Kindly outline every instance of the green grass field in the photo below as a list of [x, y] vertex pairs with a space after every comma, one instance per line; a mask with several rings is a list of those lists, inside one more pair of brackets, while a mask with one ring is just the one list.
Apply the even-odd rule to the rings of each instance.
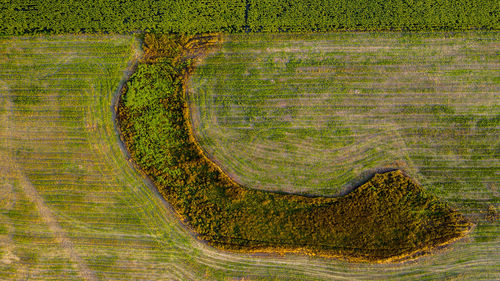
[[130, 167], [118, 145], [112, 117], [112, 98], [125, 76], [127, 65], [138, 53], [138, 43], [133, 37], [89, 36], [57, 36], [53, 37], [2, 38], [0, 42], [0, 100], [1, 106], [0, 141], [0, 279], [24, 280], [115, 279], [183, 279], [182, 270], [164, 270], [172, 266], [171, 259], [177, 252], [175, 242], [186, 248], [190, 243], [185, 233], [176, 231], [175, 220], [168, 221], [168, 214], [162, 204]]
[[375, 171], [396, 168], [402, 169], [438, 196], [453, 203], [468, 214], [476, 214], [499, 202], [498, 183], [500, 176], [500, 144], [498, 140], [500, 121], [500, 55], [500, 36], [499, 32], [483, 33], [397, 33], [270, 34], [227, 36], [221, 50], [207, 58], [191, 78], [191, 98], [193, 122], [198, 139], [208, 154], [239, 182], [254, 188], [325, 195], [344, 193], [364, 180]]
[[[498, 279], [497, 261], [499, 257], [498, 221], [492, 224], [480, 221], [469, 239], [459, 242], [435, 255], [405, 264], [351, 264], [341, 261], [292, 255], [283, 257], [235, 254], [215, 250], [194, 239], [180, 223], [160, 198], [131, 166], [120, 147], [113, 123], [113, 98], [121, 82], [126, 79], [127, 65], [137, 56], [138, 44], [132, 37], [108, 36], [1, 37], [0, 41], [0, 280], [95, 280], [99, 279], [126, 280], [302, 280], [409, 280], [454, 279], [459, 280]], [[478, 189], [476, 196], [487, 196], [485, 189]], [[496, 192], [490, 198], [498, 198]]]

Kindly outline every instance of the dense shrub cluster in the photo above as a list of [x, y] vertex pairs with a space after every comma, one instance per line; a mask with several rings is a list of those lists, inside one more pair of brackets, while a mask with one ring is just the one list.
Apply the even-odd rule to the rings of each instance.
[[[194, 230], [200, 238], [219, 248], [244, 251], [301, 251], [329, 256], [339, 256], [359, 260], [380, 260], [405, 256], [420, 250], [433, 247], [462, 236], [470, 226], [463, 216], [452, 210], [399, 171], [376, 175], [368, 182], [347, 195], [339, 198], [311, 197], [289, 194], [281, 194], [250, 189], [234, 183], [209, 160], [205, 158], [195, 142], [190, 129], [184, 87], [186, 76], [192, 69], [193, 50], [203, 50], [198, 43], [211, 41], [206, 39], [188, 39], [175, 36], [146, 37], [145, 45], [148, 56], [128, 82], [118, 109], [119, 125], [131, 157], [156, 185], [161, 193], [174, 207], [177, 212]], [[166, 53], [171, 53], [170, 57], [158, 57]], [[178, 50], [177, 55], [165, 50]], [[192, 46], [189, 51], [180, 46]], [[161, 43], [174, 45], [166, 46]]]
[[0, 2], [0, 34], [17, 34], [46, 32], [50, 33], [107, 32], [123, 33], [136, 31], [193, 33], [224, 31], [232, 32], [247, 31], [314, 31], [341, 30], [443, 30], [496, 29], [500, 28], [500, 3], [495, 0], [307, 0], [163, 0], [156, 1], [146, 0], [129, 1], [117, 0], [78, 0], [72, 1], [50, 0], [13, 0]]

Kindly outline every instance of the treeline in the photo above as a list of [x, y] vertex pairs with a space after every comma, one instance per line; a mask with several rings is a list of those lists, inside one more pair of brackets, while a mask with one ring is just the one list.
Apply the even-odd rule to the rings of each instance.
[[185, 81], [192, 70], [196, 56], [207, 51], [206, 46], [215, 44], [216, 38], [208, 36], [194, 38], [173, 35], [155, 36], [147, 35], [144, 40], [145, 58], [127, 83], [118, 108], [119, 127], [131, 156], [140, 169], [150, 177], [166, 200], [171, 203], [178, 214], [201, 238], [217, 248], [244, 251], [300, 252], [330, 256], [340, 256], [354, 260], [383, 260], [404, 257], [422, 249], [429, 249], [462, 236], [471, 225], [464, 217], [436, 198], [399, 171], [376, 175], [368, 182], [346, 196], [335, 198], [317, 197], [313, 198], [298, 195], [274, 193], [247, 188], [234, 183], [209, 160], [205, 157], [198, 147], [190, 130], [188, 108], [185, 95]]
[[132, 1], [112, 0], [78, 0], [72, 1], [50, 0], [11, 0], [0, 2], [0, 34], [50, 33], [87, 33], [104, 32], [121, 33], [136, 32], [181, 33], [192, 34], [210, 32], [250, 32], [297, 31], [366, 30], [458, 30], [481, 29], [500, 29], [500, 3], [495, 0], [270, 0], [143, 0]]

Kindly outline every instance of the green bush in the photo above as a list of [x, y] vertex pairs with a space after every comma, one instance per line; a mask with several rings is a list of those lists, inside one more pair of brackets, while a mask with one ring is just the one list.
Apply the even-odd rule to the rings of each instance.
[[142, 109], [148, 107], [153, 103], [160, 102], [160, 98], [166, 93], [170, 93], [175, 91], [175, 87], [167, 80], [168, 78], [162, 73], [163, 69], [161, 64], [156, 64], [152, 65], [140, 64], [131, 78], [129, 82], [127, 95], [124, 100], [126, 106], [132, 109]]

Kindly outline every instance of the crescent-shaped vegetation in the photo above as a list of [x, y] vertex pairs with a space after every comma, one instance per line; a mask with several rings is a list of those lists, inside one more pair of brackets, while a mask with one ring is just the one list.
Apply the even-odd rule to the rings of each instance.
[[376, 175], [367, 182], [343, 197], [312, 197], [255, 190], [235, 183], [204, 155], [194, 139], [189, 122], [189, 112], [186, 102], [185, 82], [193, 70], [197, 58], [217, 42], [218, 36], [189, 37], [170, 35], [160, 36], [146, 35], [144, 41], [144, 57], [124, 88], [118, 111], [119, 127], [131, 157], [143, 172], [152, 180], [166, 200], [171, 203], [179, 216], [195, 231], [199, 238], [218, 248], [246, 252], [297, 252], [315, 255], [340, 257], [360, 261], [387, 261], [404, 259], [424, 252], [462, 237], [472, 225], [461, 215], [429, 193], [399, 170]]

